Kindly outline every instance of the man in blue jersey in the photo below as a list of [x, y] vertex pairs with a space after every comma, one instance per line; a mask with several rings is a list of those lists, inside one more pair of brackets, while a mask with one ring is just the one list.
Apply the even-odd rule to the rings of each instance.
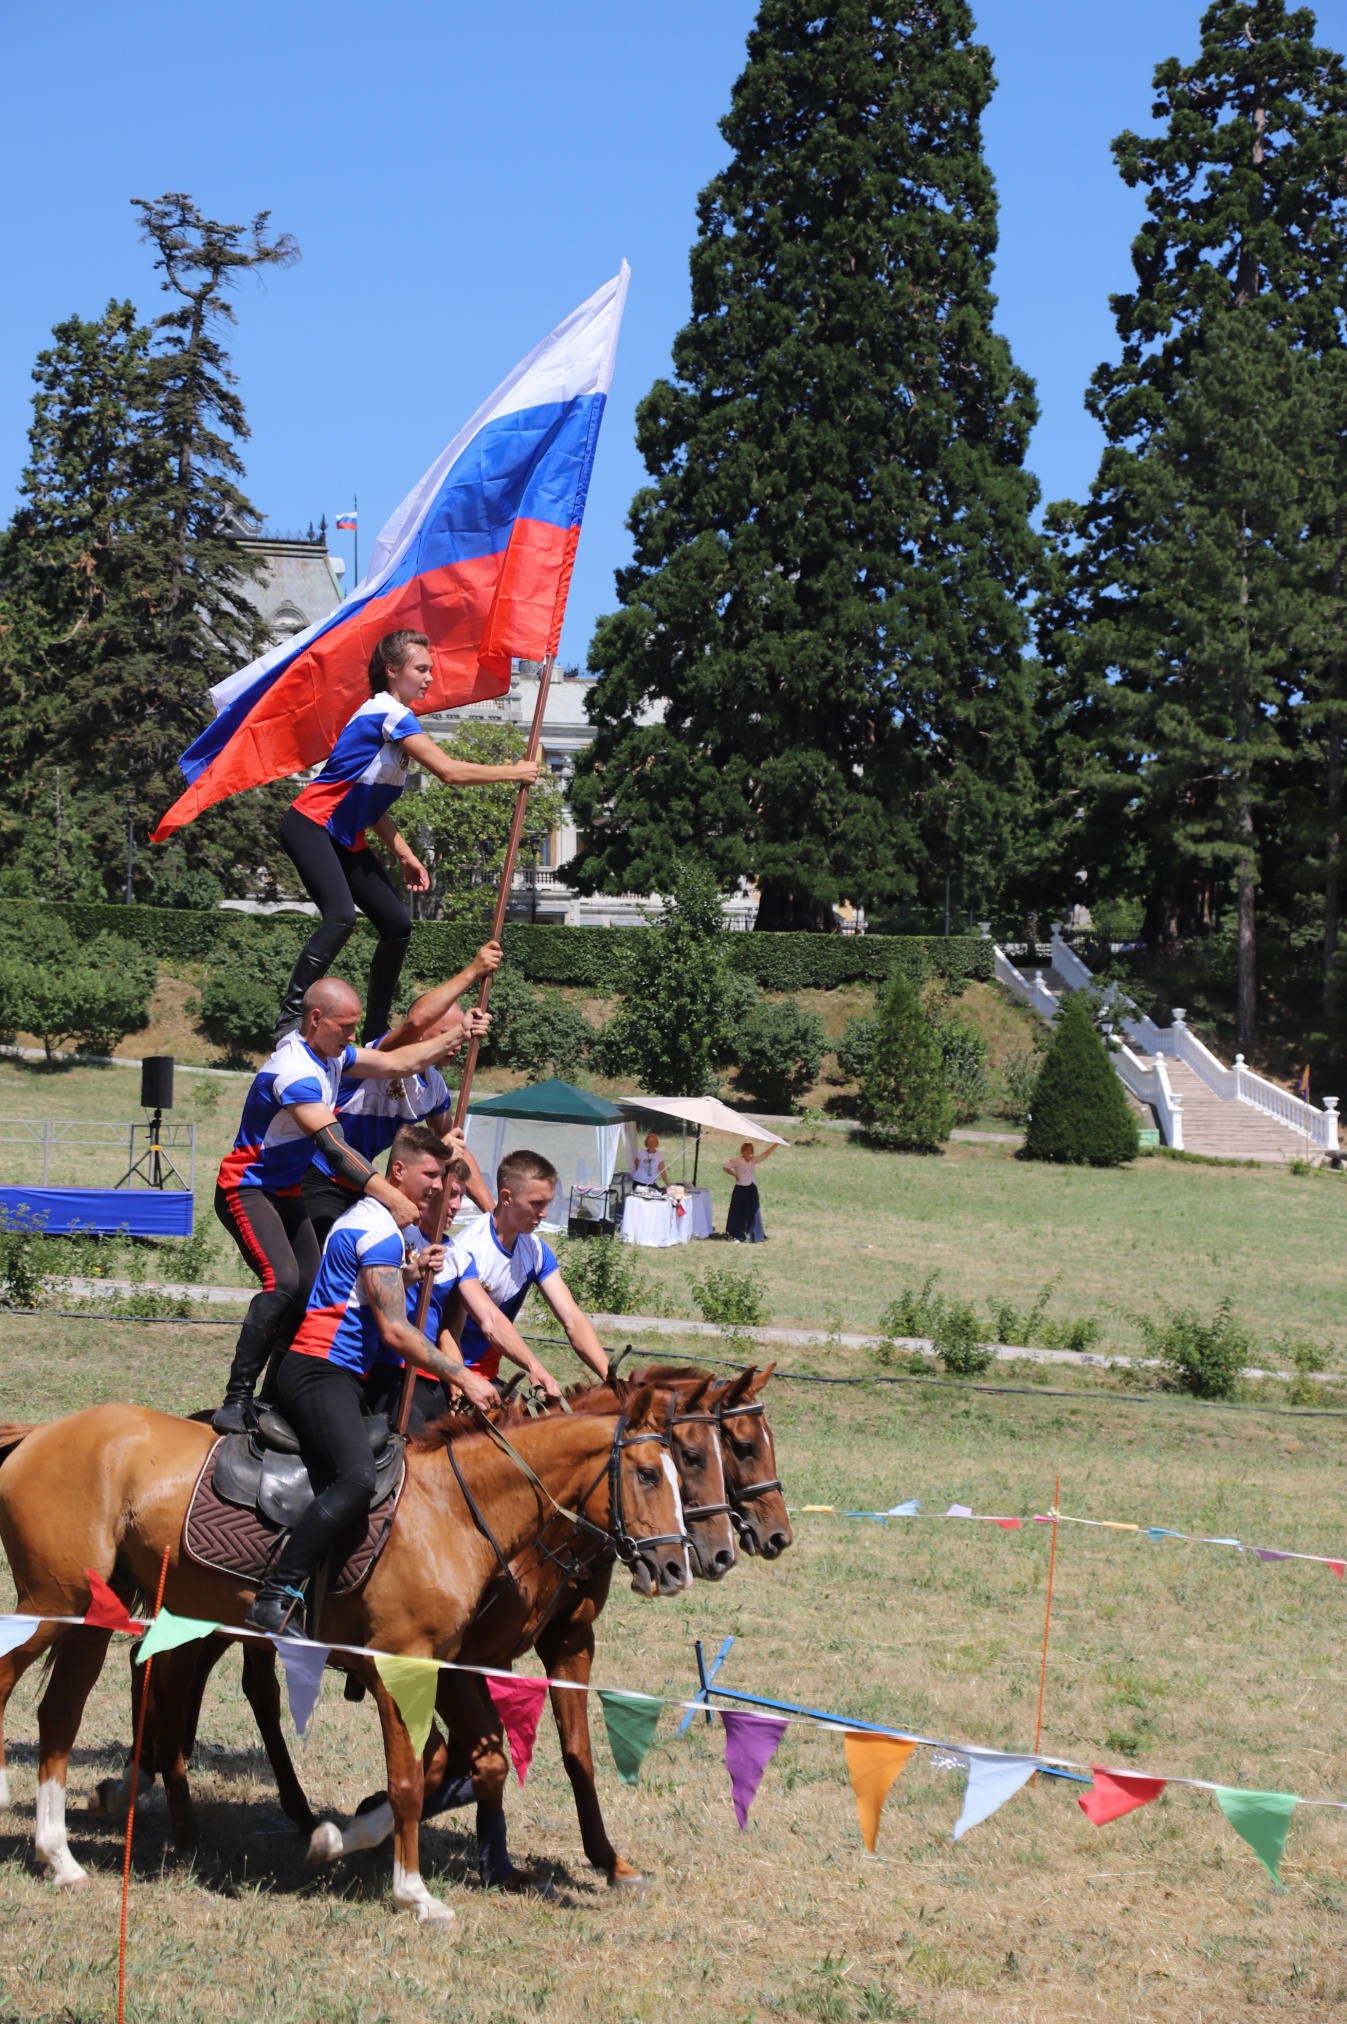
[[[507, 1155], [497, 1170], [496, 1208], [466, 1226], [456, 1241], [473, 1259], [481, 1283], [502, 1315], [513, 1323], [531, 1286], [536, 1284], [577, 1354], [601, 1382], [608, 1377], [608, 1358], [596, 1332], [564, 1283], [555, 1255], [537, 1232], [553, 1200], [558, 1180], [556, 1169], [538, 1153], [522, 1150]], [[451, 1327], [468, 1366], [494, 1379], [499, 1368], [501, 1345], [492, 1340], [457, 1295], [451, 1310]]]
[[[370, 1407], [365, 1385], [381, 1351], [408, 1361], [438, 1380], [458, 1383], [477, 1403], [495, 1403], [492, 1387], [466, 1370], [458, 1353], [448, 1354], [408, 1321], [405, 1238], [390, 1208], [367, 1194], [333, 1225], [300, 1327], [277, 1369], [276, 1400], [293, 1426], [318, 1494], [291, 1532], [273, 1568], [257, 1592], [244, 1622], [272, 1634], [286, 1633], [311, 1577], [324, 1559], [367, 1513], [375, 1484], [375, 1466], [365, 1423]], [[445, 1160], [443, 1142], [420, 1125], [401, 1129], [389, 1158], [387, 1187], [418, 1215], [439, 1196]]]
[[322, 1151], [355, 1192], [384, 1203], [399, 1226], [414, 1222], [418, 1211], [347, 1142], [335, 1111], [341, 1080], [386, 1080], [421, 1073], [452, 1050], [453, 1038], [441, 1034], [397, 1050], [372, 1050], [352, 1045], [362, 1009], [356, 991], [340, 980], [326, 977], [305, 993], [300, 1027], [285, 1038], [252, 1080], [234, 1147], [221, 1163], [215, 1195], [216, 1213], [261, 1282], [240, 1331], [222, 1407], [213, 1421], [219, 1433], [244, 1432], [250, 1425], [254, 1390], [270, 1355], [284, 1345], [302, 1313], [319, 1264], [319, 1248], [302, 1200], [301, 1183], [316, 1148]]
[[[521, 1367], [548, 1399], [560, 1400], [562, 1387], [529, 1348], [481, 1285], [475, 1263], [460, 1237], [433, 1243], [439, 1205], [434, 1197], [424, 1207], [418, 1224], [403, 1231], [408, 1250], [408, 1318], [416, 1320], [424, 1278], [432, 1274], [432, 1288], [423, 1332], [453, 1358], [460, 1354], [448, 1322], [449, 1307], [457, 1294], [468, 1317], [494, 1348]], [[448, 1409], [454, 1391], [462, 1391], [477, 1404], [497, 1404], [495, 1386], [481, 1373], [464, 1365], [468, 1375], [449, 1388], [423, 1372], [416, 1374], [407, 1431], [414, 1434]], [[400, 1405], [405, 1360], [383, 1349], [366, 1388], [372, 1410], [385, 1412], [393, 1420]], [[450, 1158], [444, 1174], [445, 1228], [455, 1219], [473, 1174], [464, 1158]]]
[[[453, 1094], [438, 1067], [429, 1067], [418, 1075], [376, 1080], [343, 1077], [335, 1107], [347, 1142], [371, 1165], [386, 1153], [402, 1123], [424, 1123], [448, 1141], [453, 1123]], [[462, 1012], [457, 1001], [499, 967], [503, 953], [498, 942], [485, 943], [468, 967], [416, 999], [401, 1024], [372, 1043], [375, 1051], [396, 1051], [435, 1036], [443, 1036], [455, 1053], [466, 1038], [485, 1035], [490, 1023], [489, 1013]], [[317, 1150], [302, 1183], [303, 1200], [321, 1247], [336, 1219], [358, 1198], [359, 1190], [346, 1182], [321, 1150]], [[468, 1192], [483, 1210], [494, 1206], [494, 1197], [460, 1139], [452, 1146], [458, 1157], [467, 1159], [471, 1172]]]

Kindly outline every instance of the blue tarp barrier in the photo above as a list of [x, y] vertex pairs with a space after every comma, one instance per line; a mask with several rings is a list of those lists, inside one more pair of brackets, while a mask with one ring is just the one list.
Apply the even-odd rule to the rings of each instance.
[[194, 1195], [186, 1190], [29, 1188], [10, 1186], [0, 1188], [0, 1209], [11, 1226], [22, 1223], [40, 1229], [50, 1235], [81, 1233], [115, 1234], [124, 1230], [135, 1236], [191, 1236], [193, 1229]]

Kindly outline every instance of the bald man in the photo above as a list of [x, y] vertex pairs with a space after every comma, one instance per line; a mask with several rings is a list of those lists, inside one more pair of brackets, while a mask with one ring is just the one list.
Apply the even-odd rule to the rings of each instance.
[[269, 1356], [288, 1345], [302, 1316], [318, 1269], [320, 1250], [301, 1193], [301, 1183], [317, 1148], [324, 1153], [328, 1166], [355, 1195], [366, 1194], [389, 1209], [400, 1228], [416, 1222], [418, 1209], [346, 1141], [335, 1111], [341, 1082], [413, 1077], [447, 1057], [459, 1036], [445, 1031], [400, 1047], [375, 1050], [353, 1045], [361, 1013], [360, 998], [350, 985], [329, 976], [312, 985], [304, 995], [299, 1026], [282, 1040], [252, 1081], [234, 1148], [224, 1157], [217, 1180], [215, 1211], [262, 1285], [249, 1306], [237, 1343], [223, 1405], [212, 1422], [219, 1433], [246, 1432], [254, 1420], [253, 1395]]

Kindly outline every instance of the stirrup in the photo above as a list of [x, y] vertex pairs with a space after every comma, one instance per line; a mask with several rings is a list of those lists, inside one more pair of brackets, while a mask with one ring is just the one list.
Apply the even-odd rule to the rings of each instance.
[[[303, 1612], [306, 1599], [304, 1591], [288, 1584], [280, 1584], [273, 1587], [265, 1586], [257, 1592], [244, 1617], [244, 1627], [263, 1631], [268, 1635], [303, 1639], [306, 1633], [303, 1628]], [[296, 1625], [296, 1610], [300, 1615]]]

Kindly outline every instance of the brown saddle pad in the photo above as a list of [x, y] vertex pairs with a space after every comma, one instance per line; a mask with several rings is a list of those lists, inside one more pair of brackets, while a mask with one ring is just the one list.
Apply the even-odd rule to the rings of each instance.
[[[188, 1557], [200, 1566], [256, 1585], [267, 1575], [288, 1534], [253, 1510], [224, 1500], [214, 1490], [215, 1465], [222, 1443], [215, 1441], [200, 1472], [184, 1523], [183, 1544]], [[405, 1458], [392, 1492], [370, 1511], [364, 1536], [330, 1584], [328, 1594], [343, 1595], [356, 1591], [366, 1580], [386, 1544], [406, 1479]]]

